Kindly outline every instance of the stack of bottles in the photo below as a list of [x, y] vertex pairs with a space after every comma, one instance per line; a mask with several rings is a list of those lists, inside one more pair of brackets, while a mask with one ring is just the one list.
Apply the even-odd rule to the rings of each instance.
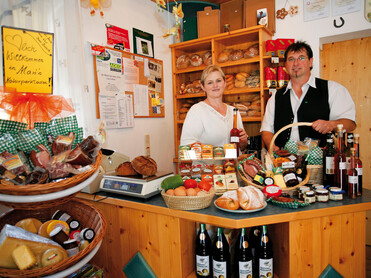
[[196, 276], [205, 278], [220, 277], [228, 278], [233, 277], [237, 278], [246, 277], [254, 278], [263, 277], [273, 277], [273, 252], [272, 243], [267, 231], [267, 226], [252, 227], [248, 235], [247, 228], [242, 228], [240, 231], [234, 246], [230, 246], [221, 227], [218, 227], [215, 237], [212, 241], [206, 229], [206, 224], [200, 224], [200, 228], [197, 235], [195, 251], [196, 257]]
[[347, 133], [346, 140], [344, 140], [345, 131], [342, 124], [337, 125], [337, 143], [336, 145], [332, 133], [327, 133], [327, 144], [323, 151], [323, 156], [324, 184], [330, 186], [330, 188], [340, 188], [341, 192], [345, 193], [349, 198], [354, 199], [362, 195], [362, 180], [363, 172], [362, 163], [360, 159], [359, 144], [359, 134]]

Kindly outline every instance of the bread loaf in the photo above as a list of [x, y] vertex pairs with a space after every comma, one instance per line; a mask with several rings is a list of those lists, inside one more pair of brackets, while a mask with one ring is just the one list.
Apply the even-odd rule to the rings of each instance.
[[117, 169], [116, 167], [115, 172], [117, 176], [133, 176], [138, 175], [138, 172], [135, 171], [130, 162], [124, 162], [117, 166]]
[[224, 192], [223, 195], [216, 200], [215, 203], [218, 207], [231, 210], [237, 210], [240, 206], [238, 200], [237, 191], [235, 190], [231, 191]]
[[209, 51], [207, 51], [207, 52], [203, 54], [202, 58], [204, 65], [211, 65], [212, 63], [212, 53]]
[[177, 69], [183, 69], [187, 68], [190, 64], [190, 59], [188, 55], [183, 55], [179, 56], [176, 62], [176, 65]]
[[156, 174], [157, 170], [157, 164], [152, 158], [144, 156], [139, 156], [135, 158], [134, 158], [131, 163], [135, 171], [145, 176], [151, 176]]
[[203, 61], [201, 57], [197, 54], [195, 54], [191, 56], [191, 60], [190, 62], [192, 66], [197, 67], [202, 65]]
[[239, 59], [243, 58], [244, 55], [242, 50], [238, 49], [239, 50], [234, 50], [230, 53], [229, 58], [229, 60], [234, 61], [241, 60]]
[[262, 208], [265, 204], [265, 198], [263, 192], [253, 186], [246, 186], [244, 187], [240, 187], [237, 189], [238, 201], [239, 199], [239, 204], [242, 208], [246, 210], [250, 210]]
[[218, 58], [218, 62], [223, 63], [229, 60], [229, 57], [233, 50], [234, 49], [227, 49], [223, 50], [219, 55]]

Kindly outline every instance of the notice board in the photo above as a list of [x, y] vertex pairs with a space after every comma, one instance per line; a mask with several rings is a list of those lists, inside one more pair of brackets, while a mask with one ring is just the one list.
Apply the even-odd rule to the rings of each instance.
[[18, 92], [39, 93], [44, 93], [51, 94], [53, 81], [53, 38], [54, 34], [49, 33], [17, 28], [2, 26], [3, 58], [3, 74], [5, 87], [15, 88]]
[[121, 70], [119, 64], [111, 67], [110, 71], [121, 72], [123, 79], [116, 83], [115, 87], [112, 91], [116, 90], [119, 92], [132, 95], [133, 101], [134, 118], [140, 118], [165, 117], [163, 74], [163, 61], [156, 59], [108, 47], [98, 46], [100, 54], [96, 55], [93, 60], [94, 65], [96, 104], [96, 117], [101, 118], [99, 103], [99, 97], [100, 93], [112, 89], [112, 84], [105, 83], [104, 75], [100, 74], [99, 69], [101, 61], [106, 56], [116, 55], [120, 52], [121, 62]]

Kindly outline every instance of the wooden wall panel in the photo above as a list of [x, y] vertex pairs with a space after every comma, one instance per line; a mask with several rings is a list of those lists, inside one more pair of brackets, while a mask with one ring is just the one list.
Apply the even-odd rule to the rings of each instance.
[[353, 213], [290, 222], [290, 277], [318, 277], [326, 267], [329, 264], [344, 277], [365, 277], [365, 231], [365, 212]]
[[[363, 163], [363, 181], [364, 187], [371, 189], [371, 183], [367, 182], [371, 179], [371, 99], [370, 86], [371, 68], [370, 64], [371, 58], [371, 37], [366, 37], [357, 39], [338, 42], [334, 43], [324, 44], [321, 53], [321, 76], [322, 78], [336, 81], [345, 86], [351, 94], [356, 106], [356, 113], [357, 127], [354, 132], [360, 134], [360, 157]], [[367, 244], [371, 245], [371, 211], [367, 212]]]

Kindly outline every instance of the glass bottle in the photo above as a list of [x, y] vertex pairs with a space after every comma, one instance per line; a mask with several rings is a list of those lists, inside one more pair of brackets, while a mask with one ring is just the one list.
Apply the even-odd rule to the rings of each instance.
[[233, 127], [230, 132], [230, 143], [234, 143], [236, 146], [237, 154], [237, 158], [239, 155], [239, 146], [240, 140], [239, 136], [240, 132], [237, 127], [237, 114], [238, 110], [239, 109], [235, 108], [233, 110]]
[[350, 168], [351, 152], [351, 150], [352, 146], [353, 148], [353, 137], [354, 139], [353, 133], [347, 133], [346, 138], [347, 138], [346, 141], [345, 156], [346, 154], [346, 166], [347, 172]]
[[358, 177], [357, 171], [355, 168], [355, 148], [351, 148], [351, 157], [350, 168], [348, 171], [348, 197], [352, 199], [354, 199], [357, 197]]
[[363, 178], [363, 169], [362, 162], [359, 157], [360, 157], [359, 146], [359, 134], [355, 134], [354, 137], [355, 158], [355, 169], [357, 170], [358, 178], [357, 196], [362, 196]]
[[223, 228], [219, 227], [218, 226], [216, 237], [213, 244], [212, 253], [212, 259], [213, 277], [222, 277], [229, 278], [230, 276], [231, 269], [230, 268], [230, 260], [229, 245], [227, 240], [223, 232]]
[[237, 245], [235, 251], [235, 257], [236, 273], [235, 278], [241, 278], [252, 277], [252, 258], [251, 247], [249, 243], [248, 237], [246, 232], [246, 228], [242, 228], [239, 236], [236, 243]]
[[347, 192], [346, 162], [346, 158], [343, 147], [343, 126], [344, 125], [341, 124], [337, 125], [338, 143], [338, 148], [335, 154], [334, 161], [335, 166], [334, 169], [334, 183], [335, 187], [339, 187], [346, 192]]
[[273, 252], [272, 243], [269, 236], [267, 232], [267, 226], [263, 224], [262, 229], [260, 243], [258, 251], [259, 261], [259, 277], [268, 277], [272, 278], [274, 273], [273, 270]]
[[253, 278], [259, 278], [259, 259], [257, 251], [260, 243], [260, 240], [261, 230], [259, 226], [255, 226], [250, 229], [249, 236], [250, 243], [251, 247], [253, 270]]
[[326, 136], [326, 145], [323, 151], [323, 173], [324, 183], [325, 185], [329, 185], [331, 188], [334, 184], [334, 159], [336, 151], [335, 149], [333, 137], [331, 132], [328, 132]]
[[202, 223], [201, 222], [199, 231], [197, 235], [196, 242], [195, 252], [196, 256], [196, 277], [200, 278], [202, 277], [211, 278], [212, 276], [212, 271], [211, 267], [212, 261], [212, 246], [210, 237], [206, 229], [206, 225]]

